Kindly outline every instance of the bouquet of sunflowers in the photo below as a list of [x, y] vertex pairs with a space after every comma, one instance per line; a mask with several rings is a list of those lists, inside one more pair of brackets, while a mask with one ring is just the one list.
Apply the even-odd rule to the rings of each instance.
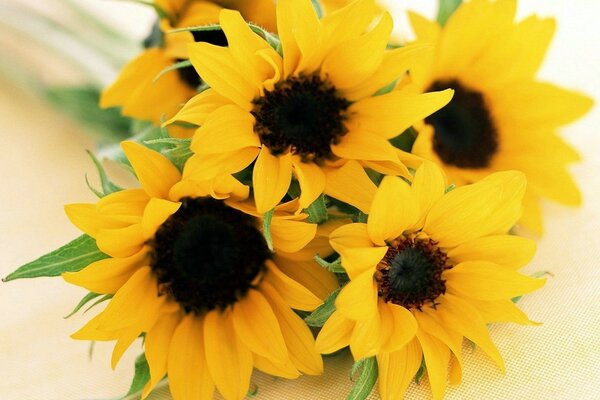
[[130, 346], [141, 347], [131, 388], [125, 398], [145, 398], [166, 379], [174, 400], [212, 399], [216, 391], [227, 400], [242, 399], [253, 394], [252, 375], [254, 370], [285, 379], [324, 373], [323, 356], [349, 350], [354, 360], [355, 386], [339, 398], [366, 399], [375, 387], [383, 400], [401, 399], [410, 383], [426, 375], [434, 399], [443, 399], [447, 384], [461, 383], [463, 342], [469, 342], [504, 370], [504, 361], [489, 337], [487, 323], [505, 322], [536, 326], [515, 304], [521, 296], [543, 287], [545, 271], [530, 277], [517, 272], [535, 256], [535, 242], [518, 233], [542, 234], [541, 196], [572, 206], [581, 203], [579, 192], [565, 168], [579, 157], [557, 134], [557, 128], [583, 116], [593, 105], [588, 97], [535, 79], [555, 28], [554, 20], [532, 16], [515, 23], [516, 0], [440, 0], [437, 22], [412, 13], [408, 15], [417, 39], [398, 44], [390, 40], [393, 24], [390, 14], [372, 0], [254, 0], [250, 1], [140, 0], [155, 10], [157, 18], [141, 52], [100, 95], [100, 108], [119, 107], [119, 128], [130, 138], [102, 153], [130, 171], [140, 183], [138, 188], [121, 188], [111, 181], [98, 158], [91, 155], [100, 175], [101, 189], [90, 187], [99, 198], [95, 204], [69, 204], [64, 208], [69, 219], [84, 234], [61, 248], [19, 268], [4, 280], [55, 275], [88, 291], [71, 314], [87, 306], [100, 311], [72, 336], [75, 340], [114, 341], [112, 368]]

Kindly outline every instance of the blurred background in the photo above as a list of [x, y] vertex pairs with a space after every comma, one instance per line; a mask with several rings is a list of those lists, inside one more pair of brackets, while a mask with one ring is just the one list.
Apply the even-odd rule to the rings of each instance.
[[[5, 276], [19, 266], [68, 242], [79, 234], [63, 214], [64, 203], [95, 201], [85, 184], [86, 173], [94, 184], [96, 173], [85, 149], [96, 150], [99, 142], [120, 140], [126, 130], [106, 130], [107, 120], [118, 123], [118, 113], [89, 113], [85, 105], [97, 101], [98, 93], [137, 52], [154, 19], [153, 11], [145, 6], [122, 0], [1, 0], [0, 5], [0, 125], [0, 276]], [[536, 328], [508, 325], [492, 326], [492, 336], [508, 363], [505, 377], [479, 352], [465, 348], [466, 367], [462, 386], [450, 389], [447, 399], [600, 399], [600, 272], [600, 134], [600, 115], [596, 106], [585, 118], [563, 130], [561, 134], [581, 152], [584, 161], [571, 169], [584, 195], [584, 207], [573, 210], [544, 202], [547, 225], [545, 236], [538, 241], [538, 255], [525, 271], [551, 270], [555, 275], [542, 290], [524, 298], [519, 305], [534, 319], [545, 324]], [[70, 340], [69, 335], [90, 318], [85, 314], [63, 319], [85, 292], [56, 278], [0, 283], [0, 400], [50, 399], [115, 399], [127, 392], [139, 348], [133, 345], [114, 372], [109, 367], [111, 344], [97, 343], [91, 358], [88, 343]], [[523, 0], [519, 2], [519, 17], [534, 13], [558, 18], [558, 30], [539, 77], [600, 99], [600, 3], [596, 0]], [[259, 390], [256, 399], [341, 399], [351, 386], [347, 371], [351, 361], [343, 356], [328, 359], [326, 376], [289, 382], [258, 375], [254, 378]], [[406, 8], [434, 18], [437, 6], [436, 0], [389, 0], [380, 2], [394, 13], [396, 35], [400, 40], [412, 37], [405, 15]], [[412, 385], [408, 399], [430, 399], [429, 387]], [[169, 399], [166, 389], [153, 394], [152, 399]]]

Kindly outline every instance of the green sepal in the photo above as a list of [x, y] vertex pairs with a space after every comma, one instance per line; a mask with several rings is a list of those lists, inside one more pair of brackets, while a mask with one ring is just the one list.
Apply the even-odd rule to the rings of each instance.
[[89, 236], [84, 234], [71, 242], [35, 260], [20, 267], [15, 271], [2, 279], [5, 282], [17, 279], [41, 277], [51, 277], [58, 276], [65, 272], [75, 272], [79, 271], [93, 262], [110, 257], [99, 250], [94, 239]]
[[[355, 382], [353, 387], [346, 399], [349, 400], [363, 400], [367, 398], [371, 392], [378, 378], [378, 369], [377, 362], [375, 357], [371, 357], [359, 360], [354, 363], [351, 370], [351, 377]], [[360, 370], [360, 374], [355, 378], [359, 370]]]
[[95, 293], [93, 292], [89, 292], [89, 293], [85, 295], [72, 311], [67, 315], [63, 318], [67, 319], [76, 313], [86, 304], [95, 298], [99, 296], [101, 296], [101, 294]]
[[416, 373], [414, 379], [416, 384], [419, 385], [422, 378], [424, 374], [426, 366], [424, 357], [423, 357], [419, 368]]
[[414, 128], [410, 127], [402, 133], [394, 138], [390, 139], [389, 142], [395, 147], [406, 152], [411, 152], [412, 148], [417, 137], [417, 133]]
[[442, 26], [444, 26], [450, 17], [456, 10], [462, 2], [462, 0], [440, 0], [439, 3], [437, 18], [438, 23]]
[[340, 287], [334, 291], [325, 299], [324, 303], [312, 312], [311, 314], [304, 318], [306, 324], [312, 327], [322, 327], [330, 316], [335, 310], [335, 301], [341, 289]]
[[97, 305], [107, 300], [112, 299], [114, 295], [112, 294], [106, 294], [101, 297], [101, 298], [97, 300], [85, 310], [84, 309], [84, 313], [88, 311]]
[[185, 163], [193, 154], [190, 148], [191, 143], [191, 139], [184, 139], [167, 137], [169, 138], [163, 138], [147, 140], [142, 143], [166, 156], [171, 162], [181, 170], [182, 170]]
[[150, 370], [144, 353], [141, 353], [136, 359], [134, 367], [134, 374], [129, 390], [126, 395], [119, 400], [127, 400], [135, 398], [139, 398], [138, 394], [141, 392], [146, 384], [150, 379]]
[[281, 55], [283, 55], [282, 47], [281, 42], [278, 36], [254, 24], [248, 23], [249, 27], [256, 33], [260, 36], [276, 51]]
[[313, 203], [311, 203], [309, 207], [304, 210], [309, 214], [307, 221], [311, 223], [322, 224], [328, 220], [328, 215], [326, 199], [324, 195], [320, 195]]
[[314, 259], [320, 266], [333, 273], [345, 273], [345, 271], [341, 263], [341, 258], [339, 258], [332, 262], [327, 261], [322, 258], [321, 258], [318, 254], [314, 256]]
[[373, 94], [373, 96], [380, 96], [389, 93], [395, 88], [397, 81], [395, 80], [386, 86], [380, 89]]
[[87, 176], [85, 177], [88, 188], [93, 192], [100, 198], [112, 193], [123, 190], [122, 188], [112, 182], [108, 177], [104, 168], [101, 163], [94, 154], [90, 150], [86, 150], [87, 154], [89, 155], [97, 170], [101, 184], [102, 192], [92, 187], [89, 182]]
[[271, 231], [271, 225], [272, 219], [274, 215], [275, 209], [272, 209], [264, 214], [263, 217], [263, 235], [267, 244], [268, 248], [272, 251], [273, 251], [273, 243]]
[[450, 184], [450, 185], [446, 187], [445, 192], [445, 193], [449, 193], [450, 192], [456, 188], [456, 185], [454, 184]]
[[323, 10], [322, 6], [319, 2], [318, 0], [311, 0], [313, 8], [314, 8], [316, 13], [317, 13], [318, 18], [321, 19], [323, 16]]

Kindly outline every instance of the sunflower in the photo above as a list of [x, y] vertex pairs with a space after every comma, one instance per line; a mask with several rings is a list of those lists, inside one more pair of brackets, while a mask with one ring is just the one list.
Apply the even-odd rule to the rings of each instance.
[[459, 184], [474, 182], [495, 171], [514, 169], [525, 173], [529, 184], [524, 199], [524, 212], [520, 223], [538, 234], [543, 232], [539, 203], [540, 197], [545, 197], [566, 205], [578, 205], [581, 201], [579, 190], [566, 169], [567, 165], [580, 159], [577, 153], [556, 134], [557, 128], [578, 119], [592, 107], [592, 100], [584, 95], [536, 79], [535, 75], [541, 64], [555, 29], [555, 20], [531, 16], [518, 23], [514, 22], [516, 0], [476, 0], [462, 4], [442, 28], [436, 23], [414, 14], [409, 15], [418, 42], [433, 43], [435, 47], [428, 57], [423, 57], [411, 72], [411, 77], [419, 91], [435, 90], [450, 87], [456, 91], [450, 105], [425, 119], [413, 148], [414, 154], [436, 162], [444, 168], [450, 181]]
[[375, 191], [366, 223], [347, 224], [332, 232], [330, 239], [332, 247], [340, 254], [342, 264], [350, 279], [335, 301], [336, 310], [325, 324], [317, 339], [317, 349], [323, 353], [330, 353], [349, 345], [355, 360], [376, 356], [379, 369], [379, 389], [383, 399], [400, 399], [424, 360], [435, 399], [443, 397], [449, 363], [453, 360], [450, 375], [450, 383], [459, 383], [461, 375], [461, 346], [464, 337], [472, 341], [504, 369], [503, 360], [488, 335], [486, 323], [508, 321], [524, 324], [532, 324], [510, 299], [537, 289], [545, 282], [519, 274], [516, 270], [528, 262], [536, 251], [532, 240], [505, 234], [520, 216], [522, 199], [526, 184], [524, 174], [514, 171], [498, 172], [474, 184], [461, 187], [445, 193], [446, 181], [440, 169], [430, 162], [425, 162], [416, 172], [412, 185], [398, 177], [386, 176]]
[[[302, 374], [320, 374], [323, 368], [322, 360], [316, 349], [311, 331], [292, 309], [311, 311], [323, 301], [309, 289], [313, 285], [316, 293], [324, 293], [323, 282], [314, 284], [307, 280], [307, 287], [286, 275], [278, 266], [261, 231], [263, 220], [242, 211], [244, 207], [236, 204], [248, 196], [248, 189], [230, 176], [204, 182], [184, 176], [162, 155], [132, 142], [124, 142], [123, 148], [143, 188], [120, 191], [104, 197], [96, 204], [75, 204], [66, 206], [67, 215], [76, 226], [94, 238], [98, 248], [110, 257], [91, 264], [79, 272], [63, 274], [65, 280], [94, 292], [114, 295], [104, 310], [73, 335], [74, 339], [97, 340], [116, 340], [112, 358], [113, 369], [123, 353], [141, 334], [145, 334], [144, 348], [150, 371], [150, 379], [144, 390], [145, 397], [167, 373], [174, 399], [211, 399], [215, 386], [226, 399], [242, 399], [247, 393], [253, 367], [279, 377], [294, 378]], [[270, 227], [273, 249], [292, 255], [314, 239], [317, 226], [301, 221], [303, 216], [289, 212], [290, 205], [282, 204], [275, 210]]]
[[[189, 68], [177, 69], [178, 73], [168, 73], [155, 80], [160, 72], [178, 62], [188, 58], [186, 46], [195, 40], [208, 42], [218, 45], [227, 45], [226, 40], [220, 32], [211, 32], [197, 33], [194, 38], [190, 32], [166, 33], [172, 29], [217, 23], [220, 10], [226, 7], [238, 10], [248, 19], [270, 30], [275, 29], [275, 8], [273, 0], [231, 1], [176, 0], [157, 0], [153, 3], [166, 15], [157, 22], [144, 44], [146, 48], [142, 53], [126, 65], [114, 83], [102, 93], [100, 104], [102, 108], [120, 106], [124, 115], [143, 120], [148, 120], [158, 124], [162, 122], [160, 118], [173, 116], [188, 99], [195, 95], [202, 80]], [[174, 130], [176, 135], [180, 130]]]
[[251, 30], [237, 11], [221, 10], [220, 23], [230, 45], [227, 49], [207, 43], [190, 43], [188, 52], [191, 62], [210, 88], [191, 99], [171, 121], [184, 121], [199, 125], [191, 145], [197, 163], [206, 179], [218, 174], [239, 172], [253, 163], [253, 189], [258, 212], [263, 213], [273, 208], [287, 193], [293, 174], [301, 187], [300, 208], [306, 208], [323, 192], [344, 200], [353, 184], [353, 174], [340, 174], [338, 170], [350, 160], [356, 160], [362, 166], [387, 174], [409, 175], [402, 161], [409, 156], [393, 147], [388, 141], [416, 122], [447, 104], [453, 91], [420, 94], [399, 90], [383, 94], [377, 92], [403, 76], [415, 59], [427, 50], [427, 46], [418, 45], [385, 51], [392, 27], [392, 19], [386, 12], [372, 30], [366, 32], [377, 10], [373, 0], [360, 0], [319, 19], [309, 0], [282, 0], [277, 3], [277, 19], [282, 55]]

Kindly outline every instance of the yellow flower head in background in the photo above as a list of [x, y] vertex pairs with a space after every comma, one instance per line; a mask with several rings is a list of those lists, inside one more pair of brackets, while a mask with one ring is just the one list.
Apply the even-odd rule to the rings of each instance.
[[124, 142], [123, 148], [143, 188], [120, 191], [104, 197], [96, 204], [74, 204], [66, 207], [67, 214], [75, 225], [96, 240], [97, 247], [110, 257], [91, 264], [79, 272], [62, 274], [65, 280], [96, 293], [114, 295], [104, 310], [72, 336], [77, 339], [94, 340], [116, 340], [112, 362], [114, 367], [123, 353], [141, 333], [145, 333], [144, 349], [151, 377], [144, 390], [144, 397], [167, 373], [174, 399], [212, 399], [215, 386], [226, 399], [243, 399], [247, 392], [253, 367], [279, 377], [294, 378], [302, 374], [320, 374], [323, 368], [322, 360], [316, 349], [311, 331], [293, 309], [311, 311], [321, 304], [322, 298], [337, 286], [335, 278], [315, 264], [302, 263], [296, 273], [303, 271], [306, 287], [284, 273], [276, 264], [280, 260], [287, 265], [282, 269], [293, 269], [295, 253], [307, 245], [326, 251], [320, 238], [315, 238], [317, 226], [300, 220], [306, 216], [291, 214], [289, 205], [282, 205], [275, 211], [270, 227], [273, 249], [281, 254], [274, 258], [261, 231], [263, 223], [260, 218], [244, 212], [247, 207], [236, 201], [248, 197], [248, 189], [230, 176], [203, 182], [185, 177], [162, 155], [132, 142]]
[[172, 120], [186, 121], [200, 126], [194, 136], [191, 146], [195, 169], [207, 178], [218, 174], [239, 172], [256, 160], [253, 171], [253, 190], [258, 211], [264, 214], [280, 202], [288, 190], [293, 174], [301, 187], [300, 208], [306, 208], [323, 192], [343, 200], [356, 179], [353, 174], [340, 174], [338, 169], [350, 160], [380, 172], [396, 175], [408, 175], [402, 161], [407, 155], [393, 147], [388, 141], [416, 122], [447, 104], [453, 91], [419, 94], [399, 90], [376, 96], [376, 92], [403, 76], [418, 55], [426, 51], [427, 46], [419, 45], [385, 51], [392, 28], [392, 19], [386, 12], [370, 31], [366, 31], [372, 23], [377, 10], [373, 0], [359, 0], [319, 20], [309, 0], [282, 0], [277, 2], [277, 20], [282, 56], [261, 37], [252, 31], [238, 12], [223, 10], [220, 15], [220, 23], [230, 45], [225, 48], [206, 43], [189, 44], [190, 60], [199, 74], [211, 88], [190, 100]]
[[366, 223], [354, 223], [343, 226], [332, 232], [330, 240], [350, 278], [350, 282], [342, 289], [335, 302], [336, 310], [325, 324], [317, 339], [317, 348], [323, 353], [331, 353], [349, 345], [355, 360], [376, 355], [379, 369], [379, 388], [383, 400], [400, 399], [419, 368], [423, 357], [435, 400], [444, 395], [449, 362], [454, 359], [450, 374], [451, 383], [459, 383], [461, 375], [461, 348], [464, 336], [472, 341], [504, 369], [502, 358], [488, 335], [486, 323], [504, 321], [528, 324], [532, 322], [512, 303], [511, 298], [536, 290], [544, 284], [544, 280], [529, 278], [515, 271], [532, 259], [536, 246], [531, 240], [506, 234], [521, 215], [521, 202], [527, 183], [522, 173], [511, 171], [495, 173], [477, 183], [445, 192], [446, 184], [442, 171], [427, 161], [417, 171], [411, 186], [399, 177], [385, 177], [375, 193]]
[[523, 225], [538, 233], [543, 232], [539, 201], [540, 195], [570, 206], [581, 204], [580, 193], [566, 169], [567, 165], [579, 159], [578, 154], [555, 133], [557, 128], [581, 117], [591, 108], [592, 100], [578, 93], [536, 80], [535, 75], [541, 64], [555, 29], [555, 20], [531, 16], [518, 23], [514, 22], [516, 5], [516, 0], [476, 0], [462, 4], [442, 28], [436, 23], [414, 14], [409, 14], [418, 42], [435, 43], [435, 48], [429, 57], [424, 57], [411, 72], [412, 79], [421, 91], [455, 88], [455, 95], [449, 105], [425, 120], [426, 125], [421, 127], [413, 151], [416, 155], [432, 160], [443, 166], [451, 182], [458, 184], [474, 182], [495, 171], [514, 169], [525, 173], [528, 180], [528, 188], [524, 200]]
[[[101, 108], [120, 106], [124, 115], [143, 120], [148, 120], [157, 124], [161, 123], [161, 118], [173, 116], [187, 100], [194, 95], [201, 81], [191, 68], [180, 69], [178, 73], [167, 74], [156, 80], [159, 73], [179, 61], [187, 59], [187, 44], [193, 42], [195, 38], [188, 32], [168, 33], [171, 29], [218, 23], [220, 11], [225, 7], [239, 10], [245, 18], [270, 30], [275, 29], [275, 6], [273, 0], [230, 1], [175, 0], [155, 0], [156, 6], [169, 16], [159, 20], [145, 43], [147, 47], [143, 52], [124, 67], [116, 81], [103, 92], [100, 102]], [[196, 40], [226, 46], [226, 39], [219, 33], [199, 35]]]

